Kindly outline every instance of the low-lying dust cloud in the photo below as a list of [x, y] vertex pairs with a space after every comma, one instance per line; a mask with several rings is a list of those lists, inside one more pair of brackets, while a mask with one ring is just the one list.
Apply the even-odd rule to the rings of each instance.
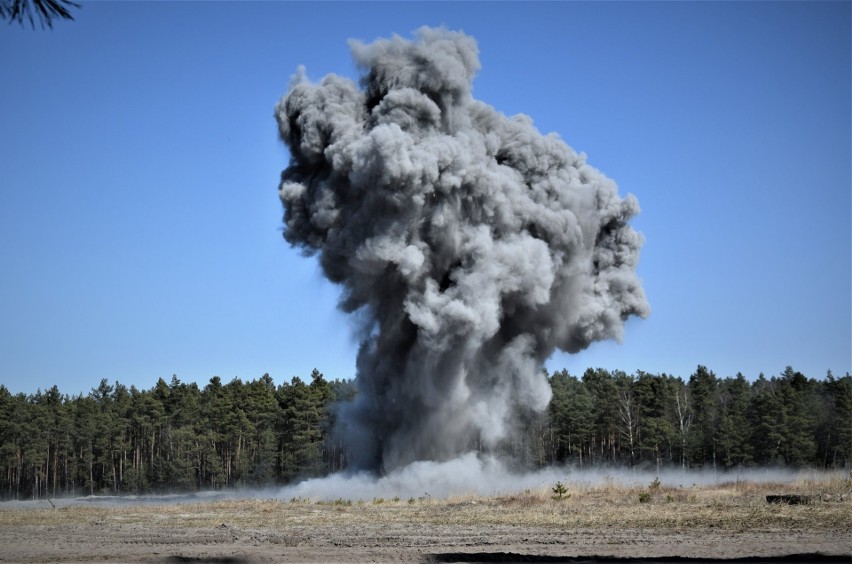
[[[292, 157], [278, 187], [284, 208], [285, 240], [318, 259], [325, 277], [342, 287], [341, 308], [365, 320], [357, 362], [357, 398], [340, 410], [338, 431], [347, 447], [347, 468], [385, 474], [385, 481], [423, 465], [442, 463], [453, 473], [455, 459], [468, 451], [496, 452], [525, 413], [544, 410], [552, 395], [541, 366], [556, 348], [576, 353], [598, 339], [619, 339], [628, 316], [646, 317], [650, 312], [636, 269], [643, 240], [627, 223], [640, 209], [634, 196], [619, 197], [616, 185], [554, 134], [542, 135], [527, 116], [506, 116], [472, 96], [472, 81], [480, 66], [476, 40], [462, 33], [423, 27], [410, 42], [398, 36], [369, 43], [349, 42], [355, 62], [363, 72], [360, 86], [349, 79], [327, 74], [318, 84], [308, 80], [302, 68], [275, 109], [281, 137]], [[493, 462], [479, 461], [486, 475]]]
[[528, 490], [549, 492], [558, 480], [572, 488], [591, 489], [606, 487], [646, 487], [657, 479], [662, 487], [687, 488], [698, 486], [708, 486], [734, 482], [765, 483], [786, 483], [826, 476], [826, 471], [798, 471], [786, 469], [733, 469], [725, 471], [675, 469], [654, 469], [604, 468], [581, 469], [551, 466], [534, 471], [514, 472], [494, 456], [470, 453], [446, 462], [419, 461], [378, 477], [368, 472], [340, 473], [322, 478], [306, 480], [294, 485], [283, 488], [274, 495], [282, 500], [305, 499], [321, 501], [390, 499], [398, 496], [401, 500], [429, 498], [441, 499], [456, 496], [493, 496], [519, 493]]
[[379, 477], [368, 471], [342, 472], [321, 478], [310, 479], [281, 488], [241, 489], [168, 494], [128, 495], [95, 495], [53, 499], [0, 502], [0, 510], [9, 509], [85, 506], [114, 506], [193, 504], [242, 499], [275, 499], [285, 502], [294, 500], [315, 502], [345, 500], [352, 501], [391, 500], [396, 497], [401, 501], [451, 498], [457, 496], [498, 496], [527, 492], [549, 495], [558, 480], [572, 490], [594, 490], [610, 488], [645, 488], [658, 480], [660, 487], [685, 488], [720, 485], [728, 483], [783, 484], [824, 481], [832, 476], [842, 479], [848, 474], [842, 470], [798, 470], [779, 468], [742, 468], [723, 471], [670, 468], [658, 469], [547, 467], [533, 471], [514, 471], [495, 456], [469, 453], [444, 462], [418, 461]]

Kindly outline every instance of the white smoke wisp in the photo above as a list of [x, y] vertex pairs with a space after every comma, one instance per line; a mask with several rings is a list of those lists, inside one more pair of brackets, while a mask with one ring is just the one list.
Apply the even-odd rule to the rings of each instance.
[[357, 398], [338, 414], [351, 468], [387, 473], [419, 461], [449, 461], [473, 449], [492, 451], [510, 436], [523, 414], [544, 410], [552, 395], [541, 366], [556, 349], [576, 353], [598, 339], [620, 339], [628, 316], [646, 317], [650, 312], [636, 269], [643, 240], [627, 223], [640, 209], [634, 196], [619, 197], [616, 185], [554, 134], [542, 135], [527, 116], [508, 117], [472, 97], [472, 80], [480, 67], [477, 44], [472, 37], [443, 29], [420, 28], [411, 42], [397, 36], [369, 44], [350, 42], [352, 54], [363, 75], [360, 85], [332, 74], [313, 84], [301, 68], [275, 110], [281, 137], [291, 152], [291, 161], [282, 174], [279, 190], [284, 209], [285, 240], [317, 258], [326, 277], [342, 287], [341, 309], [368, 318], [357, 361]]

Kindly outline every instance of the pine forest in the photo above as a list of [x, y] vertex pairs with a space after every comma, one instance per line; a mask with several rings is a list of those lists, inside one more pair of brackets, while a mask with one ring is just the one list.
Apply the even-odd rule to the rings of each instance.
[[[347, 447], [335, 433], [335, 405], [353, 399], [357, 389], [352, 381], [328, 380], [316, 369], [305, 381], [298, 377], [277, 386], [268, 374], [246, 383], [237, 378], [225, 384], [216, 376], [202, 388], [173, 376], [170, 382], [160, 379], [147, 391], [104, 380], [87, 395], [65, 396], [56, 386], [30, 395], [12, 393], [0, 384], [0, 499], [39, 499], [66, 496], [132, 494], [249, 488], [278, 485], [346, 469]], [[750, 381], [743, 376], [720, 378], [702, 365], [686, 380], [671, 375], [589, 369], [580, 378], [563, 370], [547, 375], [554, 394], [546, 412], [520, 414], [514, 439], [498, 446], [496, 454], [508, 456], [526, 469], [558, 464], [573, 467], [712, 468], [773, 467], [851, 468], [852, 462], [852, 376], [810, 378], [788, 367], [778, 376]]]

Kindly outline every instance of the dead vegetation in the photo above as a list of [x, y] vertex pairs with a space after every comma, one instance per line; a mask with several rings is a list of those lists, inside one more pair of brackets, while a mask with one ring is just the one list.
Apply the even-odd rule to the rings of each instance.
[[[444, 500], [430, 497], [357, 499], [355, 491], [352, 499], [232, 499], [201, 502], [114, 504], [57, 501], [57, 508], [0, 504], [0, 562], [66, 562], [121, 561], [144, 562], [204, 561], [269, 562], [457, 561], [469, 558], [480, 562], [509, 554], [528, 560], [576, 557], [595, 559], [597, 555], [635, 558], [680, 557], [728, 558], [789, 556], [793, 554], [830, 555], [838, 562], [847, 562], [852, 548], [852, 505], [849, 480], [825, 478], [792, 483], [764, 484], [737, 482], [711, 486], [664, 486], [659, 483], [628, 487], [611, 480], [595, 484], [563, 480], [564, 492], [554, 495], [553, 485], [495, 496], [457, 495]], [[811, 495], [812, 503], [795, 505], [766, 503], [766, 494]]]
[[[320, 501], [308, 499], [242, 499], [163, 505], [152, 504], [103, 506], [78, 504], [54, 509], [0, 509], [0, 527], [81, 525], [139, 525], [162, 528], [199, 528], [232, 527], [281, 530], [288, 527], [305, 527], [325, 525], [394, 524], [407, 523], [427, 525], [506, 526], [583, 529], [614, 528], [683, 530], [689, 528], [713, 528], [733, 531], [790, 528], [852, 532], [852, 481], [835, 475], [782, 483], [731, 482], [712, 486], [663, 487], [656, 481], [644, 487], [626, 487], [613, 481], [594, 484], [565, 481], [561, 499], [554, 496], [550, 487], [496, 496], [458, 495], [445, 499], [422, 498]], [[811, 503], [794, 505], [766, 503], [766, 495], [807, 495]]]

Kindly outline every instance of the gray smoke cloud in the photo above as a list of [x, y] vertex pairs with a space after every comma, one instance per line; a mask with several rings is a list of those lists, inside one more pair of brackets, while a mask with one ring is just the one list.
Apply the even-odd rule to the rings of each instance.
[[509, 436], [520, 416], [546, 408], [552, 394], [541, 367], [556, 348], [573, 353], [598, 340], [621, 337], [625, 320], [632, 315], [646, 317], [650, 310], [635, 270], [643, 240], [627, 223], [640, 209], [634, 196], [619, 197], [616, 185], [554, 134], [542, 135], [526, 115], [508, 117], [472, 97], [472, 80], [480, 67], [476, 41], [463, 33], [423, 27], [410, 42], [398, 36], [368, 44], [350, 40], [351, 53], [363, 74], [360, 84], [332, 74], [313, 84], [301, 68], [275, 110], [280, 132], [292, 159], [282, 174], [280, 188], [287, 242], [318, 258], [324, 274], [343, 289], [340, 307], [366, 320], [357, 361], [357, 399], [339, 414], [353, 467], [388, 472], [417, 460], [449, 460], [474, 448], [493, 449]]

